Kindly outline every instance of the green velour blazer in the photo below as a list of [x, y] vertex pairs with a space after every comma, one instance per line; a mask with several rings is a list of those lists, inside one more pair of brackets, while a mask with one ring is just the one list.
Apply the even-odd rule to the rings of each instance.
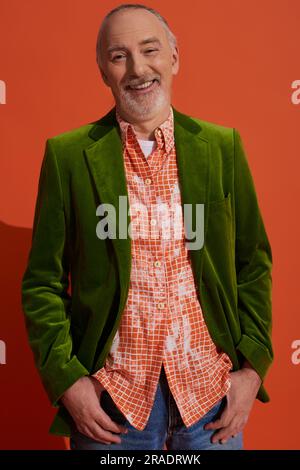
[[[103, 366], [119, 324], [128, 294], [131, 265], [131, 239], [119, 237], [119, 195], [125, 196], [128, 209], [129, 204], [121, 141], [114, 107], [99, 120], [48, 139], [46, 143], [40, 174], [33, 226], [32, 243], [22, 281], [22, 302], [29, 341], [42, 382], [53, 406], [58, 409], [49, 433], [69, 436], [72, 419], [59, 400], [65, 390], [81, 377], [93, 373]], [[174, 114], [174, 133], [182, 204], [204, 204], [204, 242], [198, 250], [190, 250], [192, 266], [200, 302], [208, 329], [215, 344], [229, 355], [235, 371], [241, 367], [246, 357], [263, 380], [273, 360], [273, 351], [271, 341], [272, 320], [271, 316], [272, 294], [272, 253], [262, 218], [250, 169], [239, 131], [182, 114], [172, 106]], [[96, 233], [96, 227], [100, 220], [95, 211], [102, 202], [112, 204], [116, 210], [115, 230], [116, 238], [99, 239]], [[263, 382], [256, 397], [264, 403], [270, 400]], [[128, 211], [126, 218], [129, 225], [130, 219]], [[193, 218], [187, 223], [196, 223]]]

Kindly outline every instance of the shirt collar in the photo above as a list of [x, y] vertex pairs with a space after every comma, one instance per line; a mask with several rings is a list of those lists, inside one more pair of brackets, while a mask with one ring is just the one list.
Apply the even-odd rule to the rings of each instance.
[[[166, 152], [169, 153], [172, 149], [174, 145], [174, 118], [172, 106], [170, 106], [170, 110], [168, 118], [154, 130], [154, 135], [157, 142], [157, 147], [161, 149], [165, 147]], [[116, 108], [116, 118], [119, 124], [123, 143], [127, 144], [128, 140], [128, 134], [134, 135], [137, 138], [134, 128], [131, 124], [123, 119]]]

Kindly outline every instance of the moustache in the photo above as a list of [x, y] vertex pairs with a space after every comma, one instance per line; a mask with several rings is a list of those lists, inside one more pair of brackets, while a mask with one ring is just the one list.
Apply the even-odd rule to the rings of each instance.
[[153, 78], [148, 78], [141, 80], [138, 81], [140, 82], [131, 82], [125, 85], [125, 88], [128, 89], [128, 88], [137, 86], [141, 85], [146, 82], [150, 81], [154, 81], [155, 80], [159, 82], [159, 78], [155, 77], [154, 78], [152, 77]]

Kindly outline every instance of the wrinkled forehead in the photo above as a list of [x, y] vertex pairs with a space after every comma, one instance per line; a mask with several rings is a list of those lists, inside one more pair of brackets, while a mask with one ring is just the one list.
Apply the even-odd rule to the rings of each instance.
[[137, 10], [121, 11], [115, 13], [107, 19], [103, 25], [101, 42], [104, 50], [114, 45], [122, 44], [130, 46], [133, 46], [149, 38], [156, 38], [163, 44], [165, 44], [167, 40], [167, 35], [166, 30], [161, 21], [152, 13], [144, 10]]

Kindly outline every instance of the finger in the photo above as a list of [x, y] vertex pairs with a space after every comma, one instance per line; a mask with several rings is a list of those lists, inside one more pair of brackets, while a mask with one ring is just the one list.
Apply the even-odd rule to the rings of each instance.
[[204, 429], [206, 430], [210, 430], [219, 429], [223, 427], [224, 426], [224, 422], [223, 419], [217, 419], [217, 420], [210, 422], [206, 424], [205, 423]]
[[235, 415], [228, 426], [224, 428], [213, 436], [217, 436], [217, 440], [220, 440], [221, 443], [225, 443], [231, 438], [235, 438], [238, 434], [238, 433], [242, 431], [245, 425], [245, 420], [242, 419], [240, 415]]
[[220, 442], [221, 444], [225, 444], [228, 440], [236, 438], [238, 434], [236, 434], [238, 433], [234, 434], [226, 438], [221, 439]]
[[110, 417], [100, 406], [100, 409], [98, 413], [95, 418], [96, 423], [106, 430], [117, 433], [126, 433], [129, 431], [126, 427], [119, 424], [112, 420]]
[[205, 425], [204, 428], [205, 430], [218, 429], [228, 426], [229, 423], [231, 419], [231, 414], [226, 410], [224, 410], [219, 419], [210, 422]]
[[93, 439], [100, 442], [107, 444], [116, 443], [121, 443], [121, 439], [120, 436], [110, 432], [102, 428], [99, 424], [95, 423], [95, 425], [94, 426], [90, 428], [90, 433]]
[[103, 430], [103, 434], [101, 431], [99, 434], [99, 426], [97, 426], [96, 432], [91, 428], [87, 426], [77, 426], [77, 430], [83, 435], [90, 439], [98, 441], [105, 444], [110, 444], [111, 440], [106, 438], [110, 437], [109, 435], [105, 436], [105, 430]]
[[211, 441], [213, 443], [217, 443], [219, 440], [222, 444], [225, 443], [226, 443], [230, 436], [231, 435], [229, 431], [225, 431], [226, 428], [223, 428], [222, 430], [216, 433], [212, 436]]
[[215, 429], [219, 429], [223, 427], [228, 425], [232, 418], [232, 411], [229, 410], [228, 406], [228, 402], [226, 402], [226, 404], [219, 418], [210, 422], [203, 426], [205, 430]]
[[217, 432], [213, 435], [211, 440], [213, 444], [214, 443], [220, 441], [222, 444], [227, 442], [227, 440], [237, 433], [236, 428], [233, 423], [233, 421], [232, 421], [229, 426], [223, 428]]

